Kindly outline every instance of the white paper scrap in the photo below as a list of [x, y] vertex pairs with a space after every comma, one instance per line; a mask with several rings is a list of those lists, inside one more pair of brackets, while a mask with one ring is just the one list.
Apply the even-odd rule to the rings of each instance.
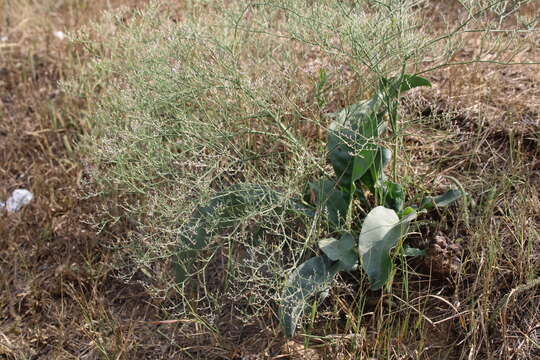
[[29, 191], [25, 189], [17, 189], [12, 192], [11, 196], [7, 199], [5, 203], [0, 202], [0, 208], [5, 207], [8, 212], [16, 212], [20, 210], [24, 206], [30, 203], [33, 198], [33, 194]]

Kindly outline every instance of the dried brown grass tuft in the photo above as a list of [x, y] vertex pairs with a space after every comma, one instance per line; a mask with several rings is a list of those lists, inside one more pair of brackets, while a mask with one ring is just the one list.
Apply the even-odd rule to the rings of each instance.
[[0, 358], [11, 359], [45, 358], [52, 359], [92, 359], [114, 354], [120, 358], [132, 358], [138, 354], [143, 358], [156, 353], [154, 341], [147, 340], [156, 337], [155, 326], [143, 323], [149, 318], [154, 320], [155, 312], [140, 296], [140, 289], [122, 286], [110, 278], [108, 265], [111, 257], [101, 245], [106, 239], [85, 223], [85, 219], [94, 212], [97, 205], [94, 199], [83, 200], [79, 195], [83, 182], [83, 172], [73, 146], [82, 127], [79, 120], [86, 103], [60, 92], [58, 82], [66, 78], [78, 64], [75, 51], [67, 42], [56, 37], [52, 32], [73, 30], [91, 20], [98, 19], [102, 10], [109, 10], [121, 5], [142, 6], [140, 1], [95, 1], [91, 3], [60, 1], [19, 1], [2, 0], [0, 6], [0, 88], [0, 198], [5, 199], [14, 188], [27, 188], [35, 194], [34, 201], [20, 212], [8, 215], [2, 211], [0, 216]]

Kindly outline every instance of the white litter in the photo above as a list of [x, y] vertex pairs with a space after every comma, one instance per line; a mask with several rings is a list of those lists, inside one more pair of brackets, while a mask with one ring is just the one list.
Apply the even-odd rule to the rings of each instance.
[[29, 191], [25, 189], [17, 189], [12, 192], [11, 196], [7, 199], [5, 203], [0, 201], [0, 209], [5, 208], [9, 212], [16, 212], [20, 210], [24, 206], [30, 203], [33, 198], [33, 194]]
[[53, 34], [55, 37], [62, 41], [63, 40], [64, 40], [66, 36], [64, 32], [60, 31], [54, 31]]

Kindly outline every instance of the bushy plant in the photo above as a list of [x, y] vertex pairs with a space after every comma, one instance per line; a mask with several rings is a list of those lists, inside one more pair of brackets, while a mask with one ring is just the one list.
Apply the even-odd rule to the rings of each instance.
[[[367, 275], [373, 290], [379, 289], [389, 282], [392, 269], [391, 251], [406, 236], [408, 227], [418, 214], [430, 208], [447, 206], [462, 195], [459, 190], [451, 190], [441, 196], [425, 198], [419, 206], [404, 207], [406, 193], [400, 184], [387, 180], [384, 169], [391, 159], [393, 153], [379, 144], [389, 121], [394, 132], [397, 123], [388, 110], [395, 108], [400, 94], [418, 86], [431, 86], [427, 80], [418, 76], [404, 74], [399, 77], [381, 79], [378, 89], [371, 99], [350, 106], [337, 113], [329, 131], [327, 147], [329, 159], [335, 171], [335, 178], [325, 178], [309, 184], [309, 191], [312, 196], [312, 203], [306, 203], [300, 199], [283, 200], [285, 196], [274, 189], [257, 185], [237, 186], [217, 195], [209, 204], [198, 208], [191, 222], [194, 230], [193, 236], [182, 237], [182, 250], [178, 252], [175, 264], [177, 282], [183, 283], [191, 272], [198, 251], [207, 246], [211, 235], [231, 225], [231, 220], [245, 215], [247, 208], [280, 204], [284, 210], [297, 211], [311, 217], [322, 213], [327, 223], [327, 227], [338, 236], [317, 240], [322, 254], [309, 259], [292, 272], [284, 288], [280, 308], [280, 319], [287, 337], [293, 335], [298, 321], [312, 296], [326, 288], [339, 271], [353, 272], [360, 265]], [[359, 199], [369, 206], [373, 202], [375, 206], [366, 216], [361, 226], [354, 219], [354, 199]], [[367, 199], [365, 190], [374, 197], [372, 202]]]
[[[446, 205], [462, 194], [455, 189], [439, 197], [427, 198], [416, 207], [406, 205], [407, 183], [399, 179], [400, 122], [398, 118], [398, 95], [412, 87], [429, 84], [417, 75], [451, 64], [466, 31], [479, 31], [478, 20], [492, 10], [501, 10], [511, 1], [463, 1], [465, 20], [442, 36], [429, 39], [422, 31], [421, 2], [404, 0], [350, 2], [281, 0], [268, 2], [190, 2], [181, 22], [173, 21], [156, 5], [141, 13], [112, 16], [98, 29], [103, 43], [82, 32], [78, 42], [95, 58], [83, 80], [72, 84], [70, 91], [79, 90], [82, 96], [98, 93], [83, 124], [89, 131], [80, 144], [88, 161], [86, 169], [98, 193], [117, 205], [107, 217], [101, 214], [92, 220], [100, 231], [124, 218], [128, 220], [130, 231], [120, 237], [116, 273], [129, 281], [136, 274], [145, 274], [142, 282], [159, 298], [168, 298], [175, 286], [184, 301], [190, 297], [170, 279], [170, 261], [175, 262], [176, 283], [181, 283], [195, 271], [199, 281], [205, 273], [205, 267], [223, 251], [224, 289], [247, 280], [257, 283], [249, 291], [254, 302], [272, 300], [281, 303], [281, 319], [290, 336], [310, 296], [329, 283], [335, 272], [362, 266], [375, 289], [385, 285], [391, 277], [392, 248], [398, 253], [409, 223], [424, 209]], [[207, 283], [199, 282], [206, 302], [200, 306], [210, 319], [223, 298], [207, 288]], [[263, 225], [279, 244], [258, 242], [248, 224], [272, 217]], [[368, 230], [373, 219], [384, 219], [377, 247]], [[254, 260], [235, 263], [237, 249], [258, 255]], [[365, 97], [369, 99], [334, 113], [330, 127], [326, 114]], [[197, 311], [188, 300], [181, 309], [175, 309], [175, 314]], [[302, 219], [287, 229], [289, 213]], [[490, 27], [486, 33], [495, 38], [503, 33]], [[260, 258], [264, 260], [264, 273], [257, 275]], [[313, 134], [329, 130], [325, 141]], [[286, 268], [296, 268], [285, 282]], [[309, 280], [315, 269], [323, 276]], [[289, 244], [283, 253], [278, 241]]]
[[[87, 162], [85, 170], [94, 187], [92, 195], [101, 195], [117, 204], [116, 211], [105, 211], [93, 220], [99, 230], [117, 222], [120, 213], [134, 225], [134, 230], [121, 240], [122, 249], [117, 264], [119, 274], [128, 280], [141, 268], [151, 280], [144, 283], [164, 290], [172, 285], [164, 274], [162, 264], [175, 256], [178, 244], [190, 233], [188, 220], [198, 207], [233, 184], [242, 183], [262, 184], [289, 194], [299, 194], [306, 183], [316, 175], [328, 172], [319, 139], [308, 138], [307, 133], [324, 130], [328, 125], [325, 107], [337, 109], [339, 102], [348, 103], [373, 90], [377, 78], [387, 76], [406, 59], [417, 58], [423, 38], [413, 31], [417, 19], [407, 14], [412, 8], [408, 2], [390, 1], [388, 7], [375, 3], [345, 5], [342, 1], [306, 3], [293, 0], [281, 0], [267, 3], [231, 2], [225, 6], [220, 2], [197, 2], [187, 5], [182, 23], [172, 21], [162, 6], [156, 4], [139, 13], [111, 13], [93, 28], [80, 30], [76, 44], [95, 60], [87, 64], [78, 80], [66, 85], [66, 91], [86, 97], [97, 93], [82, 124], [88, 131], [78, 146]], [[389, 14], [399, 11], [404, 15], [393, 19]], [[244, 220], [257, 216], [258, 211], [253, 211]]]

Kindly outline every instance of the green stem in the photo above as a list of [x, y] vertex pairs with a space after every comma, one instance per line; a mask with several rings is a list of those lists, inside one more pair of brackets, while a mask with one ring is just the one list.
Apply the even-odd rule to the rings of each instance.
[[405, 74], [407, 58], [402, 65], [397, 84], [393, 86], [391, 85], [387, 92], [388, 93], [389, 113], [390, 120], [394, 141], [393, 147], [392, 162], [392, 176], [393, 182], [397, 183], [397, 161], [399, 133], [398, 124], [398, 103], [400, 94], [401, 84], [403, 80]]

